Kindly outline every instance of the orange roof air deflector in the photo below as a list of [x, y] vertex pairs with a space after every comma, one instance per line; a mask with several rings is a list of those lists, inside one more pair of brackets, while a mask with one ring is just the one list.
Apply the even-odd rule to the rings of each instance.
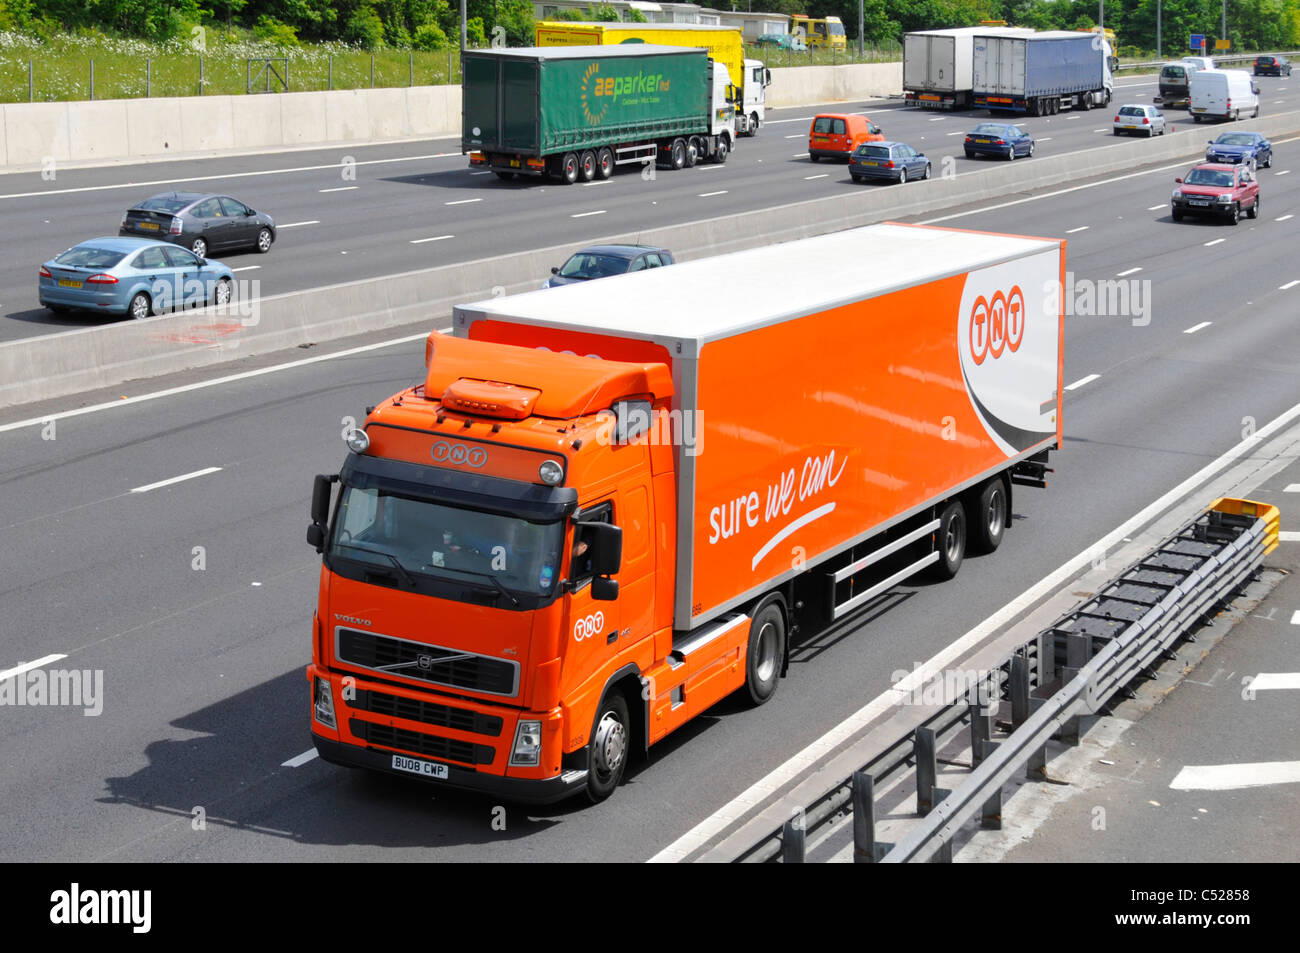
[[531, 415], [566, 420], [608, 409], [618, 400], [636, 396], [659, 400], [674, 394], [670, 369], [661, 362], [619, 362], [512, 345], [464, 339], [433, 332], [426, 343], [425, 399], [440, 400], [452, 412], [485, 413], [481, 411], [455, 405], [446, 399], [474, 399], [472, 385], [494, 392], [488, 402], [497, 401], [507, 393], [521, 395], [531, 390], [537, 393], [530, 406]]

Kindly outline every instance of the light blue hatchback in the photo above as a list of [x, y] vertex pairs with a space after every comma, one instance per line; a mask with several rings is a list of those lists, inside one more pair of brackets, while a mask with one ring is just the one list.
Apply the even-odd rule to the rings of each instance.
[[41, 265], [38, 290], [40, 304], [56, 312], [79, 310], [128, 315], [140, 319], [177, 308], [230, 303], [234, 289], [233, 274], [228, 266], [198, 257], [186, 249], [156, 240], [114, 237], [103, 237], [80, 243]]

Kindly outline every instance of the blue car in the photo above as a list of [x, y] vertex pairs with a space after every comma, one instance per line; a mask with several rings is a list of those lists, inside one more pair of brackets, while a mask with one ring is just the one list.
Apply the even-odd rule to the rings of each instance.
[[40, 304], [55, 312], [79, 310], [144, 318], [175, 308], [209, 304], [228, 304], [233, 297], [233, 272], [225, 265], [195, 256], [192, 252], [166, 242], [133, 238], [107, 237], [82, 242], [41, 265], [38, 287]]
[[1271, 142], [1261, 134], [1245, 132], [1225, 132], [1209, 142], [1206, 152], [1206, 162], [1234, 164], [1244, 161], [1253, 161], [1257, 167], [1271, 168]]
[[972, 158], [978, 155], [992, 155], [1013, 160], [1019, 156], [1033, 156], [1036, 141], [1028, 134], [1013, 124], [987, 122], [979, 124], [965, 137], [964, 144], [966, 158]]
[[858, 184], [868, 179], [882, 179], [903, 183], [911, 179], [929, 179], [931, 172], [931, 163], [927, 157], [910, 146], [901, 142], [884, 141], [861, 143], [850, 156], [849, 169], [853, 181]]

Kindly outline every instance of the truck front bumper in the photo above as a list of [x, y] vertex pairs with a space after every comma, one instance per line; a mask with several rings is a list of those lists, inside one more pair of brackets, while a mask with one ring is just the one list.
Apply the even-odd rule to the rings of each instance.
[[410, 779], [422, 780], [429, 784], [479, 792], [517, 803], [544, 804], [557, 802], [578, 793], [585, 787], [587, 776], [586, 769], [564, 771], [556, 777], [541, 779], [524, 779], [485, 774], [448, 764], [448, 778], [444, 780], [423, 778], [392, 768], [393, 756], [399, 752], [346, 744], [325, 738], [313, 732], [312, 739], [319, 756], [325, 761], [335, 764], [372, 770]]

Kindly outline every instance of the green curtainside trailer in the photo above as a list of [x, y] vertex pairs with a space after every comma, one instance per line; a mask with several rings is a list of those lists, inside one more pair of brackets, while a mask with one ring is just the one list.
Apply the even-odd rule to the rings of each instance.
[[472, 165], [489, 167], [504, 179], [522, 175], [549, 175], [568, 181], [608, 177], [619, 164], [649, 164], [680, 168], [706, 158], [722, 162], [734, 142], [734, 88], [724, 65], [714, 63], [703, 49], [637, 45], [623, 47], [553, 47], [468, 51], [463, 54], [463, 110], [462, 151], [470, 155]]

